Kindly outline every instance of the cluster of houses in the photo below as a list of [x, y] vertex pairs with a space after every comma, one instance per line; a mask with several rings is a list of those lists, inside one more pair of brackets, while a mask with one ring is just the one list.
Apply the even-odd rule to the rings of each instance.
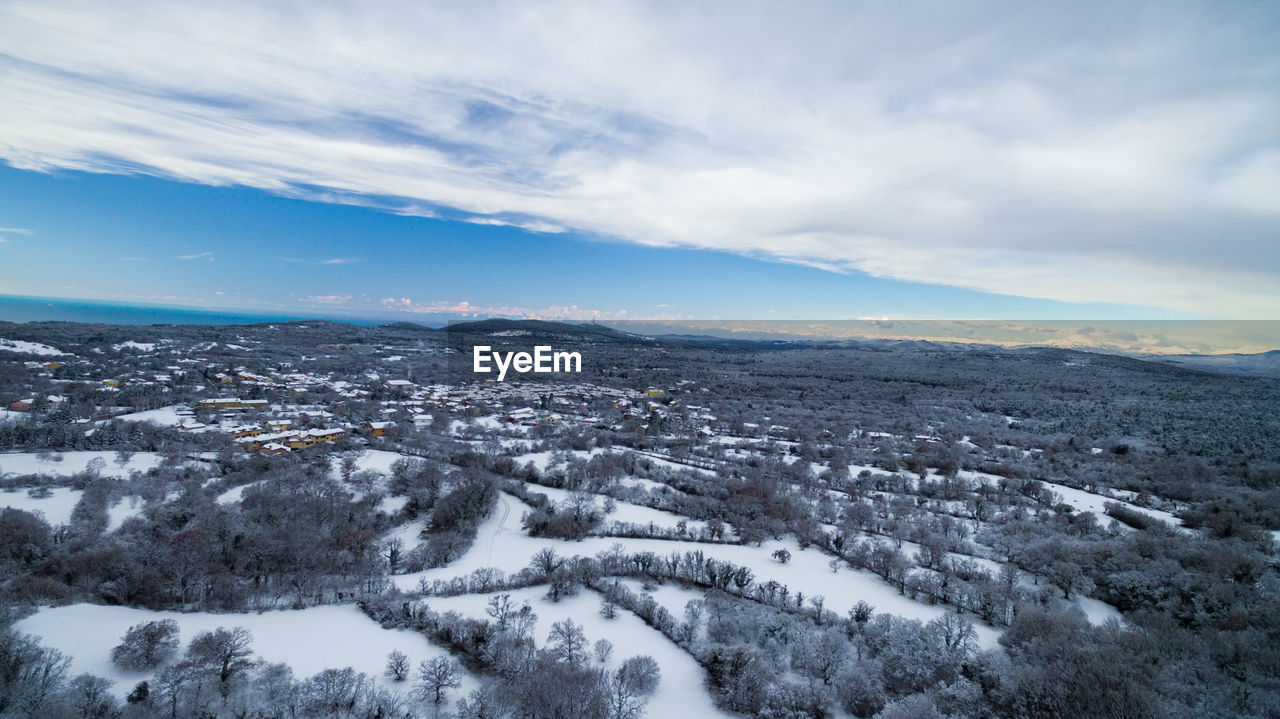
[[259, 410], [267, 408], [269, 404], [266, 399], [242, 399], [235, 397], [218, 397], [198, 400], [197, 409], [214, 410], [244, 410], [255, 409]]
[[[412, 368], [387, 373], [386, 367], [372, 367], [362, 375], [309, 372], [300, 365], [325, 358], [302, 356], [272, 365], [249, 367], [224, 364], [216, 373], [201, 353], [214, 347], [211, 342], [182, 347], [166, 340], [153, 343], [125, 343], [112, 349], [128, 348], [127, 358], [104, 354], [103, 358], [65, 356], [58, 361], [26, 362], [51, 382], [90, 382], [109, 392], [152, 385], [148, 407], [163, 404], [162, 394], [179, 390], [205, 396], [191, 405], [175, 406], [173, 423], [185, 433], [221, 432], [248, 451], [278, 454], [356, 436], [375, 438], [384, 436], [396, 425], [427, 429], [439, 415], [486, 416], [523, 428], [569, 423], [599, 427], [604, 406], [620, 410], [626, 427], [640, 425], [642, 432], [654, 417], [681, 422], [687, 419], [711, 420], [683, 410], [675, 411], [681, 401], [660, 388], [633, 389], [586, 382], [507, 382], [483, 381], [454, 384], [419, 384], [412, 380]], [[336, 422], [326, 406], [291, 404], [288, 395], [318, 391], [348, 399], [376, 403], [370, 422], [359, 425]], [[105, 403], [95, 409], [95, 416], [113, 416], [138, 412], [138, 407], [108, 407]], [[53, 372], [70, 364], [85, 365], [79, 379], [55, 378]], [[21, 396], [8, 407], [19, 412], [30, 411], [37, 399]], [[161, 356], [166, 360], [139, 362], [139, 358]], [[401, 355], [383, 357], [384, 361], [403, 360]]]
[[247, 451], [268, 454], [281, 454], [322, 444], [330, 444], [363, 431], [368, 437], [382, 437], [396, 423], [392, 421], [369, 421], [362, 427], [351, 425], [341, 427], [307, 428], [295, 427], [295, 420], [305, 423], [332, 418], [332, 413], [318, 408], [289, 405], [275, 408], [288, 417], [269, 417], [257, 423], [228, 424], [229, 418], [248, 410], [268, 410], [270, 406], [267, 400], [230, 397], [219, 397], [199, 400], [195, 408], [208, 411], [216, 410], [222, 412], [223, 422], [215, 428], [190, 419], [181, 425], [184, 430], [197, 431], [217, 430], [229, 436], [239, 446]]
[[[9, 410], [17, 412], [30, 412], [37, 401], [34, 397], [28, 397], [15, 400], [8, 405]], [[50, 405], [57, 405], [62, 403], [65, 399], [58, 395], [48, 395], [43, 398]]]
[[261, 431], [250, 434], [243, 434], [233, 440], [247, 451], [275, 455], [314, 446], [323, 443], [333, 443], [347, 435], [347, 430], [340, 428], [328, 428], [324, 429], [309, 429], [289, 430], [278, 432], [267, 432]]

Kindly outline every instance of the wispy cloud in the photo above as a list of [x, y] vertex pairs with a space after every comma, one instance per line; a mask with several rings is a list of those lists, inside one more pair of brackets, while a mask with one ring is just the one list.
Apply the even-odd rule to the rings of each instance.
[[[748, 3], [730, 19], [710, 6], [552, 2], [534, 11], [515, 3], [401, 7], [397, 12], [316, 3], [303, 12], [234, 0], [199, 11], [160, 2], [61, 3], [15, 0], [0, 8], [1, 86], [11, 111], [0, 116], [0, 157], [16, 168], [146, 172], [198, 183], [246, 185], [293, 196], [549, 232], [568, 228], [614, 240], [715, 250], [845, 272], [1060, 300], [1150, 305], [1229, 316], [1276, 316], [1280, 305], [1280, 157], [1273, 134], [1280, 123], [1280, 55], [1274, 53], [1273, 6], [1098, 4], [1075, 6], [926, 2], [910, 13], [891, 5]], [[354, 26], [379, 42], [352, 44], [347, 33]]]
[[35, 235], [34, 231], [30, 229], [10, 227], [8, 228], [0, 228], [0, 245], [8, 244], [8, 238], [4, 237], [5, 234], [30, 235]]
[[177, 256], [176, 259], [187, 261], [206, 258], [211, 261], [213, 260], [214, 253], [211, 251], [197, 253]]
[[294, 264], [321, 265], [339, 265], [356, 263], [362, 261], [358, 258], [338, 257], [325, 259], [321, 260], [313, 259], [290, 257], [278, 257], [277, 259], [283, 262]]
[[526, 319], [559, 320], [598, 320], [609, 319], [618, 320], [627, 319], [629, 315], [625, 310], [610, 311], [581, 308], [575, 305], [534, 308], [511, 306], [479, 305], [464, 301], [452, 301], [418, 302], [406, 297], [388, 297], [381, 300], [383, 309], [425, 315], [476, 317], [496, 317]]
[[342, 306], [350, 304], [351, 300], [353, 299], [352, 295], [334, 294], [329, 295], [312, 295], [300, 298], [298, 301], [305, 305], [334, 306]]
[[529, 219], [520, 219], [516, 220], [493, 217], [468, 217], [463, 219], [469, 223], [478, 225], [514, 227], [537, 233], [548, 234], [556, 234], [565, 232], [566, 228], [561, 225], [543, 220]]

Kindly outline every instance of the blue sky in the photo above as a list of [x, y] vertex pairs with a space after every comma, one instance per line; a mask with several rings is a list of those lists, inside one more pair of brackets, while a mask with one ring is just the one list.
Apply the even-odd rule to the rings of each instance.
[[129, 302], [254, 309], [294, 309], [382, 316], [409, 310], [427, 319], [468, 313], [611, 318], [851, 318], [867, 316], [1079, 318], [1116, 316], [1163, 317], [1172, 314], [1160, 309], [1069, 304], [876, 278], [705, 250], [649, 247], [564, 233], [533, 233], [520, 228], [400, 215], [360, 206], [293, 199], [249, 188], [218, 188], [141, 176], [73, 172], [37, 173], [0, 167], [0, 210], [7, 223], [29, 229], [31, 234], [7, 233], [0, 278], [8, 294], [123, 300]]
[[554, 317], [798, 318], [919, 317], [1056, 319], [1277, 318], [1280, 306], [1280, 8], [1274, 4], [1136, 3], [1065, 9], [1052, 4], [973, 3], [738, 5], [732, 15], [701, 3], [491, 3], [429, 8], [417, 3], [276, 5], [233, 1], [197, 8], [145, 2], [55, 4], [15, 0], [0, 10], [0, 293], [107, 299], [244, 309], [307, 309], [358, 314], [408, 312], [425, 319], [464, 314]]

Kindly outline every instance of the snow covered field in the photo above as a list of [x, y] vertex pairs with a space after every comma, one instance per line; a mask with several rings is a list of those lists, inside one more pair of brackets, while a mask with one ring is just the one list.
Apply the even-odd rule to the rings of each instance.
[[[868, 602], [878, 611], [927, 622], [953, 610], [941, 605], [930, 605], [905, 598], [872, 573], [845, 566], [834, 573], [828, 564], [831, 558], [814, 548], [802, 549], [794, 539], [764, 542], [760, 547], [646, 539], [589, 537], [575, 542], [530, 537], [521, 530], [520, 519], [528, 506], [505, 494], [499, 496], [499, 506], [478, 529], [476, 541], [467, 553], [447, 566], [390, 578], [402, 591], [415, 591], [422, 579], [430, 581], [467, 575], [478, 568], [492, 567], [511, 574], [529, 565], [534, 555], [545, 547], [551, 547], [562, 556], [593, 556], [618, 544], [628, 553], [651, 551], [663, 556], [674, 552], [701, 551], [707, 556], [749, 567], [754, 573], [757, 582], [775, 580], [810, 597], [820, 595], [825, 597], [827, 609], [843, 614], [860, 600]], [[998, 635], [997, 629], [977, 624], [976, 628], [982, 647], [993, 646]], [[770, 557], [773, 551], [784, 548], [791, 552], [792, 560], [784, 565]]]
[[157, 466], [160, 461], [159, 455], [149, 452], [137, 452], [132, 454], [128, 462], [123, 466], [116, 462], [117, 453], [110, 451], [70, 451], [52, 454], [52, 460], [42, 459], [39, 453], [0, 453], [0, 476], [39, 475], [57, 477], [68, 477], [85, 471], [90, 462], [96, 459], [102, 459], [99, 474], [104, 477], [126, 478], [133, 472], [145, 472]]
[[404, 508], [409, 503], [409, 497], [405, 496], [396, 496], [392, 497], [383, 497], [377, 506], [377, 511], [390, 515], [394, 515]]
[[[149, 673], [120, 671], [110, 661], [110, 652], [130, 626], [142, 622], [172, 619], [179, 623], [182, 652], [196, 634], [220, 628], [244, 627], [253, 635], [252, 651], [268, 662], [290, 664], [297, 678], [306, 678], [328, 668], [349, 667], [377, 678], [380, 685], [408, 688], [408, 683], [398, 684], [383, 676], [387, 655], [395, 649], [406, 653], [415, 667], [419, 661], [449, 655], [446, 651], [430, 644], [424, 636], [410, 631], [385, 629], [361, 613], [354, 605], [321, 606], [302, 610], [236, 614], [161, 612], [99, 605], [79, 604], [44, 609], [14, 624], [17, 631], [40, 637], [42, 644], [72, 656], [71, 675], [87, 672], [113, 680], [113, 692], [122, 697]], [[462, 686], [451, 695], [456, 699], [479, 685], [475, 678], [464, 673]]]
[[42, 514], [51, 527], [69, 523], [73, 509], [78, 502], [83, 491], [66, 487], [51, 488], [50, 496], [44, 497], [35, 497], [29, 496], [27, 487], [9, 492], [0, 492], [0, 506], [7, 507], [29, 512]]
[[223, 506], [238, 504], [242, 499], [245, 492], [258, 483], [254, 482], [249, 484], [237, 486], [218, 495], [215, 499], [216, 503]]
[[1083, 611], [1090, 622], [1095, 625], [1100, 625], [1111, 619], [1123, 621], [1121, 613], [1114, 607], [1104, 602], [1090, 597], [1077, 595], [1074, 600], [1076, 604]]
[[125, 521], [131, 517], [141, 514], [143, 507], [143, 500], [136, 496], [131, 496], [115, 502], [108, 510], [108, 526], [107, 531], [114, 531], [122, 526]]
[[330, 460], [331, 476], [338, 480], [342, 475], [342, 463], [346, 457], [355, 457], [355, 465], [354, 472], [374, 472], [385, 478], [390, 478], [392, 465], [399, 460], [417, 460], [421, 458], [384, 450], [363, 450], [357, 453], [336, 454]]
[[[651, 655], [660, 665], [661, 680], [646, 709], [645, 716], [658, 719], [680, 717], [725, 717], [734, 716], [716, 708], [703, 684], [704, 673], [694, 659], [656, 630], [646, 625], [637, 617], [623, 610], [611, 621], [600, 614], [600, 596], [589, 590], [581, 590], [578, 595], [554, 603], [542, 598], [545, 588], [531, 588], [509, 592], [499, 592], [495, 594], [510, 594], [514, 604], [528, 602], [537, 616], [534, 635], [540, 645], [544, 644], [553, 623], [569, 619], [582, 626], [590, 643], [604, 638], [614, 644], [614, 653], [609, 666], [615, 668], [628, 657], [639, 655]], [[493, 594], [427, 599], [425, 604], [436, 612], [455, 611], [465, 616], [487, 620], [483, 610]]]
[[674, 617], [679, 618], [684, 617], [684, 610], [689, 601], [702, 599], [706, 594], [696, 589], [685, 589], [671, 582], [655, 585], [650, 589], [644, 589], [645, 582], [638, 579], [627, 578], [619, 580], [620, 584], [636, 594], [652, 596], [654, 600]]
[[550, 469], [564, 466], [563, 459], [569, 457], [582, 460], [590, 458], [611, 450], [600, 448], [596, 448], [589, 451], [579, 450], [550, 452], [552, 451], [545, 451], [523, 454], [512, 458], [517, 465], [523, 466], [531, 463], [539, 473], [545, 475]]
[[413, 550], [423, 543], [421, 532], [426, 528], [428, 520], [424, 518], [420, 518], [400, 526], [383, 536], [382, 541], [387, 542], [397, 538], [401, 542], [403, 551], [407, 552]]
[[[681, 515], [631, 503], [615, 500], [616, 509], [606, 516], [606, 523], [623, 523], [647, 526], [651, 524], [658, 528], [675, 529], [680, 522], [685, 522], [688, 530], [693, 533], [699, 531], [705, 526], [705, 522], [692, 519]], [[528, 485], [528, 492], [543, 494], [556, 503], [564, 502], [571, 495], [568, 490], [537, 485]], [[606, 498], [601, 495], [593, 495], [596, 507], [602, 509]]]
[[669, 486], [656, 481], [644, 478], [632, 477], [624, 477], [616, 480], [620, 485], [658, 491], [674, 492], [678, 491]]
[[129, 340], [124, 342], [111, 345], [113, 350], [118, 351], [129, 349], [141, 352], [153, 352], [158, 344], [153, 342], [149, 343], [139, 342], [133, 340]]
[[1178, 527], [1181, 523], [1179, 519], [1169, 512], [1141, 507], [1125, 502], [1067, 486], [1050, 482], [1043, 482], [1044, 485], [1061, 497], [1062, 501], [1072, 506], [1078, 511], [1095, 513], [1101, 522], [1112, 519], [1105, 514], [1105, 503], [1112, 502], [1124, 505], [1133, 510], [1164, 522], [1173, 527]]
[[178, 410], [186, 408], [180, 405], [174, 405], [152, 410], [148, 410], [121, 415], [115, 418], [122, 421], [139, 422], [145, 422], [161, 426], [180, 426], [185, 420], [178, 414]]
[[[389, 683], [381, 674], [388, 652], [398, 648], [416, 661], [446, 654], [413, 632], [383, 629], [349, 605], [255, 614], [227, 614], [159, 612], [81, 604], [44, 610], [18, 623], [18, 630], [41, 636], [45, 644], [73, 656], [72, 673], [93, 672], [117, 682], [112, 690], [121, 696], [147, 675], [119, 671], [109, 663], [109, 652], [130, 625], [159, 618], [173, 618], [180, 623], [184, 646], [197, 632], [242, 625], [254, 635], [254, 650], [267, 661], [288, 663], [300, 679], [327, 668], [351, 667]], [[826, 608], [843, 615], [860, 600], [869, 603], [875, 611], [928, 622], [955, 609], [907, 599], [874, 574], [842, 564], [832, 572], [829, 556], [814, 548], [802, 549], [794, 539], [766, 541], [760, 547], [646, 539], [589, 537], [574, 542], [530, 537], [521, 528], [521, 517], [530, 507], [514, 497], [500, 492], [497, 505], [479, 527], [474, 545], [462, 556], [447, 566], [390, 578], [398, 589], [413, 592], [421, 581], [459, 577], [486, 566], [511, 574], [528, 566], [536, 552], [549, 546], [562, 556], [592, 556], [620, 545], [625, 553], [648, 551], [661, 555], [690, 550], [752, 569], [756, 582], [777, 581], [808, 597], [823, 596]], [[509, 592], [517, 602], [527, 601], [538, 615], [536, 638], [543, 643], [552, 623], [568, 618], [583, 625], [590, 640], [605, 638], [615, 645], [614, 665], [635, 654], [650, 654], [660, 663], [663, 679], [649, 706], [647, 716], [720, 716], [703, 684], [704, 673], [688, 654], [627, 611], [610, 621], [599, 614], [599, 597], [588, 589], [556, 604], [544, 599], [545, 586]], [[157, 465], [155, 454], [136, 453], [125, 468], [118, 465], [112, 452], [69, 452], [57, 463], [31, 453], [0, 455], [0, 467], [8, 473], [74, 474], [99, 457], [103, 476], [122, 476]], [[81, 492], [58, 487], [49, 498], [31, 498], [24, 491], [0, 494], [3, 504], [44, 513], [52, 524], [67, 522]], [[703, 524], [676, 514], [615, 500], [616, 508], [605, 520], [673, 528], [683, 519], [694, 532]], [[647, 592], [674, 616], [681, 616], [688, 601], [704, 597], [703, 591], [669, 583], [654, 586]], [[422, 600], [433, 609], [482, 618], [488, 594]], [[408, 456], [378, 449], [354, 453], [356, 472], [370, 471], [387, 478], [393, 463]], [[1050, 488], [1082, 511], [1101, 513], [1107, 498], [1051, 483]], [[419, 545], [424, 516], [386, 532], [382, 539], [400, 538], [406, 551]], [[125, 498], [108, 508], [110, 531], [143, 509], [139, 498]], [[1076, 602], [1095, 625], [1120, 616], [1113, 607], [1082, 596]], [[541, 452], [519, 456], [542, 471], [555, 470], [554, 454]], [[994, 648], [1000, 630], [976, 623], [978, 645]], [[561, 503], [570, 496], [567, 490], [531, 485], [527, 489]], [[226, 490], [216, 498], [220, 505], [239, 503], [249, 485]], [[390, 514], [403, 507], [408, 498], [388, 496], [379, 507]], [[792, 557], [785, 565], [770, 556], [776, 549], [788, 549]], [[454, 699], [478, 685], [474, 677], [467, 677]], [[632, 478], [626, 483], [651, 488], [666, 488], [651, 481]], [[342, 455], [332, 457], [331, 468], [336, 478], [342, 473]], [[622, 580], [632, 591], [643, 592], [640, 580]], [[989, 570], [998, 568], [991, 560], [977, 560]], [[608, 450], [572, 453], [582, 458]], [[1140, 509], [1154, 516], [1172, 517], [1166, 513]], [[166, 409], [153, 411], [162, 422]]]
[[[1179, 527], [1182, 523], [1176, 516], [1169, 512], [1137, 506], [1123, 499], [1110, 497], [1089, 492], [1062, 484], [1041, 480], [1042, 484], [1058, 495], [1061, 501], [1073, 507], [1078, 512], [1093, 512], [1100, 522], [1113, 524], [1117, 521], [1105, 514], [1105, 505], [1110, 502], [1124, 505], [1133, 510], [1164, 522], [1173, 527]], [[961, 470], [958, 476], [973, 481], [988, 484], [997, 484], [1003, 478], [991, 474], [966, 470]], [[1116, 490], [1117, 495], [1132, 498], [1133, 493]]]
[[39, 343], [20, 340], [12, 340], [0, 338], [0, 351], [5, 351], [23, 354], [42, 356], [58, 356], [67, 354], [51, 346]]

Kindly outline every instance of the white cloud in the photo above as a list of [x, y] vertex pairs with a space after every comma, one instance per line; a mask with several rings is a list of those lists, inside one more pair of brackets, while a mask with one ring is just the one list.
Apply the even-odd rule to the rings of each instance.
[[329, 295], [312, 295], [298, 299], [302, 304], [328, 306], [343, 306], [349, 304], [352, 299], [352, 295], [333, 294]]
[[206, 259], [212, 261], [214, 253], [210, 251], [176, 256], [176, 259], [186, 261], [200, 259]]
[[33, 235], [35, 231], [24, 228], [14, 228], [0, 228], [0, 245], [8, 244], [9, 239], [3, 236], [5, 234]]
[[280, 261], [292, 264], [325, 265], [340, 265], [356, 263], [362, 261], [358, 258], [340, 257], [316, 260], [293, 257], [282, 256], [276, 258]]
[[514, 306], [478, 305], [465, 301], [449, 301], [419, 302], [406, 297], [388, 297], [381, 300], [382, 307], [387, 310], [434, 316], [493, 317], [550, 320], [623, 320], [629, 318], [626, 310], [611, 311], [582, 308], [575, 305], [534, 308]]
[[305, 12], [234, 1], [197, 8], [161, 3], [45, 3], [17, 0], [0, 9], [0, 94], [0, 157], [18, 168], [141, 171], [214, 185], [241, 184], [290, 195], [553, 233], [568, 228], [647, 245], [700, 247], [843, 271], [1059, 300], [1120, 302], [1231, 316], [1274, 317], [1280, 309], [1280, 178], [1274, 129], [1280, 125], [1280, 60], [1266, 31], [1278, 12], [1270, 5], [1104, 4], [1090, 7], [998, 4], [737, 4], [732, 14], [690, 4], [376, 4], [308, 3]]

